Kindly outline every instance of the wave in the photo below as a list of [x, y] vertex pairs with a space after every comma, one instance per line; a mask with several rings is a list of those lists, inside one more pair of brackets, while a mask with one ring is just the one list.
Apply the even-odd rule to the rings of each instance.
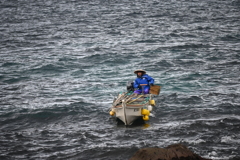
[[52, 74], [65, 72], [67, 70], [65, 66], [62, 66], [54, 64], [45, 64], [40, 67], [31, 69], [29, 71], [35, 74], [44, 74], [42, 75], [47, 74]]

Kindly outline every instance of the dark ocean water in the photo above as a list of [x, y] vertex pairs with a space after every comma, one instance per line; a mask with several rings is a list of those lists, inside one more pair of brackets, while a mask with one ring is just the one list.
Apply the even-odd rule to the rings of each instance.
[[[65, 159], [124, 160], [130, 158], [139, 148], [148, 147], [164, 147], [176, 143], [182, 143], [201, 156], [218, 160], [240, 159], [240, 7], [240, 0], [196, 0], [192, 1], [182, 0], [164, 0], [160, 1], [152, 0], [95, 1], [55, 0], [0, 0], [0, 159]], [[140, 68], [144, 69], [155, 79], [155, 83], [162, 86], [161, 95], [155, 97], [157, 104], [149, 121], [144, 125], [137, 125], [129, 127], [122, 125], [117, 125], [115, 120], [109, 116], [108, 112], [114, 95], [126, 89], [126, 82], [135, 78], [133, 71]]]

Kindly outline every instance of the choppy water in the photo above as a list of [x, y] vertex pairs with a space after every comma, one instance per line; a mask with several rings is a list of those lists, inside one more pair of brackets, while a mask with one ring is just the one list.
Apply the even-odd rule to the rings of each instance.
[[[1, 0], [0, 5], [0, 133], [0, 159], [129, 159], [138, 148], [149, 147], [163, 147], [175, 143], [182, 143], [201, 156], [219, 160], [238, 159], [240, 154], [240, 4], [239, 0], [222, 1], [218, 0], [200, 1], [173, 0], [123, 1], [69, 1]], [[161, 96], [156, 97], [157, 105], [154, 110], [154, 115], [147, 124], [128, 127], [116, 124], [115, 120], [109, 116], [108, 111], [113, 99], [112, 95], [125, 90], [125, 83], [135, 78], [133, 71], [140, 68], [146, 70], [148, 74], [154, 78], [156, 83], [162, 86]]]

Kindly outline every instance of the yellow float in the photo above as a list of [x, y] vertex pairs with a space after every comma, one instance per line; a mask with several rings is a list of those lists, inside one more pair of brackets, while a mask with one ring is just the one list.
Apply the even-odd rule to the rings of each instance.
[[149, 116], [150, 115], [150, 111], [146, 109], [142, 109], [141, 114], [144, 115]]
[[114, 117], [115, 113], [114, 111], [110, 111], [109, 113], [112, 117], [113, 115]]
[[150, 105], [155, 106], [155, 100], [150, 100], [149, 103]]
[[144, 121], [148, 121], [149, 120], [149, 116], [145, 115], [144, 114], [143, 119]]

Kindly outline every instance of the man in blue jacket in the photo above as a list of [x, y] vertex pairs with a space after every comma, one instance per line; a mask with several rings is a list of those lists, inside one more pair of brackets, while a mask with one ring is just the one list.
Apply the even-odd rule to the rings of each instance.
[[144, 94], [148, 94], [150, 89], [150, 85], [151, 87], [154, 83], [154, 79], [146, 74], [146, 71], [140, 69], [133, 72], [138, 75], [137, 76], [137, 77], [134, 82], [134, 86], [133, 84], [135, 90], [134, 93], [139, 94], [143, 93]]

